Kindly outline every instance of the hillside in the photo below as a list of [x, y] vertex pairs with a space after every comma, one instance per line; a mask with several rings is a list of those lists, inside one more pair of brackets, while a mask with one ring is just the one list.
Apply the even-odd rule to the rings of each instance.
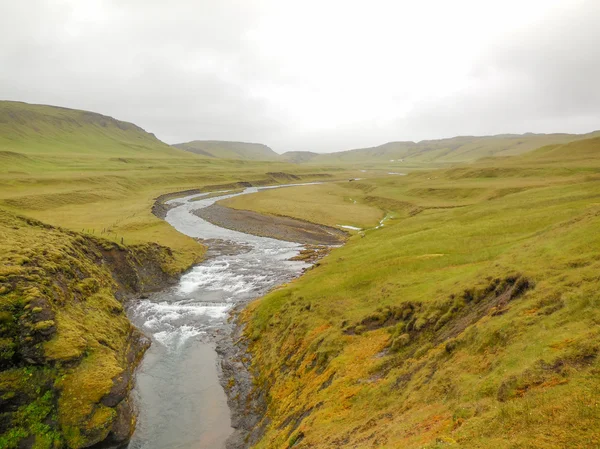
[[187, 153], [172, 148], [138, 126], [96, 113], [59, 107], [8, 101], [0, 101], [0, 151], [8, 151], [28, 154], [67, 155], [85, 155], [123, 157], [149, 157], [190, 158]]
[[0, 107], [0, 207], [41, 220], [49, 224], [66, 227], [75, 231], [104, 232], [105, 236], [120, 242], [122, 238], [131, 243], [157, 242], [175, 249], [176, 259], [185, 265], [197, 257], [197, 245], [151, 214], [150, 209], [154, 198], [164, 193], [208, 186], [217, 186], [239, 181], [267, 184], [280, 182], [272, 173], [281, 173], [301, 178], [306, 174], [310, 180], [325, 173], [314, 167], [303, 168], [296, 165], [273, 161], [232, 161], [201, 156], [169, 146], [138, 126], [96, 113], [53, 106], [34, 105], [18, 102], [2, 101]]
[[487, 157], [499, 157], [523, 154], [546, 145], [567, 143], [600, 135], [600, 131], [583, 135], [569, 134], [536, 134], [484, 136], [480, 137], [472, 136], [463, 136], [438, 140], [432, 140], [417, 142], [391, 142], [375, 147], [351, 150], [320, 155], [310, 160], [316, 163], [334, 163], [387, 162], [395, 166], [401, 166], [404, 161], [411, 163], [464, 163]]
[[492, 136], [461, 136], [438, 140], [391, 142], [374, 147], [342, 151], [331, 153], [317, 153], [309, 151], [290, 151], [279, 155], [265, 145], [238, 142], [216, 141], [196, 141], [174, 145], [174, 147], [208, 157], [223, 159], [279, 161], [297, 164], [314, 164], [341, 165], [372, 164], [380, 169], [382, 165], [388, 168], [401, 169], [422, 168], [427, 167], [434, 168], [454, 164], [470, 162], [489, 157], [502, 157], [524, 154], [547, 145], [560, 145], [584, 139], [600, 136], [600, 131], [587, 134], [508, 134]]
[[538, 149], [526, 155], [524, 160], [550, 163], [555, 162], [576, 162], [580, 164], [587, 160], [593, 165], [600, 156], [600, 136], [595, 138], [564, 144], [546, 146]]
[[224, 159], [232, 159], [262, 161], [273, 161], [279, 159], [279, 155], [266, 145], [254, 143], [219, 141], [205, 141], [197, 140], [195, 141], [173, 145], [176, 148], [191, 152], [203, 156]]
[[289, 151], [281, 154], [281, 159], [289, 162], [296, 163], [300, 163], [309, 162], [320, 154], [308, 151]]
[[[327, 185], [296, 187], [251, 195], [235, 207], [280, 215], [283, 201], [301, 201], [302, 207], [288, 207], [284, 212], [292, 217], [316, 220], [322, 215], [330, 223], [366, 226], [301, 278], [252, 303], [242, 316], [259, 388], [268, 394], [266, 415], [259, 425], [264, 430], [255, 448], [445, 448], [584, 448], [600, 446], [598, 398], [600, 394], [600, 298], [597, 273], [600, 269], [600, 140], [596, 138], [558, 146], [547, 147], [523, 156], [488, 160], [449, 169], [339, 183], [333, 188]], [[382, 227], [369, 220], [365, 206], [376, 207], [388, 216]]]

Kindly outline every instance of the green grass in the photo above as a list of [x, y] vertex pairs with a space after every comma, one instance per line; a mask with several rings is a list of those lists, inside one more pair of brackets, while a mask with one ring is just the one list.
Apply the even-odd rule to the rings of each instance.
[[279, 155], [266, 145], [254, 143], [235, 142], [223, 141], [198, 141], [176, 144], [174, 147], [204, 156], [223, 159], [245, 160], [266, 161], [279, 160]]
[[[353, 225], [365, 228], [300, 278], [253, 303], [243, 314], [258, 374], [256, 388], [267, 388], [269, 400], [267, 429], [257, 448], [402, 447], [600, 447], [597, 427], [600, 420], [599, 394], [600, 302], [597, 286], [600, 267], [600, 146], [597, 140], [551, 145], [516, 158], [497, 157], [461, 166], [450, 166], [456, 160], [471, 160], [482, 153], [462, 142], [460, 149], [416, 153], [412, 159], [389, 168], [387, 159], [336, 161], [334, 165], [292, 164], [205, 158], [170, 147], [134, 125], [88, 112], [0, 101], [0, 399], [9, 406], [1, 412], [0, 447], [17, 448], [23, 438], [34, 436], [36, 448], [87, 446], [103, 438], [116, 417], [113, 409], [97, 404], [125, 369], [132, 329], [114, 292], [151, 279], [139, 279], [133, 274], [141, 264], [157, 273], [177, 274], [202, 257], [204, 249], [194, 240], [181, 235], [149, 212], [156, 196], [191, 189], [210, 191], [247, 180], [257, 185], [316, 180], [345, 180], [340, 183], [266, 191], [227, 204], [334, 225]], [[410, 176], [384, 176], [389, 171], [408, 171]], [[504, 143], [496, 143], [492, 155], [498, 156]], [[384, 215], [385, 226], [374, 229]]]
[[[126, 353], [133, 329], [125, 314], [124, 307], [114, 296], [117, 287], [115, 271], [120, 271], [123, 282], [135, 272], [135, 260], [144, 258], [147, 266], [168, 265], [170, 257], [165, 249], [156, 259], [143, 247], [127, 249], [113, 243], [83, 236], [0, 211], [0, 252], [2, 259], [0, 274], [0, 334], [5, 347], [0, 356], [0, 393], [6, 407], [2, 412], [2, 418], [7, 427], [0, 437], [4, 447], [17, 448], [20, 438], [35, 436], [36, 447], [64, 447], [81, 447], [95, 441], [115, 419], [113, 410], [109, 421], [98, 422], [98, 401], [110, 391], [114, 379], [127, 369]], [[111, 266], [110, 257], [121, 262], [119, 266]], [[126, 284], [120, 287], [128, 291]], [[70, 434], [78, 434], [74, 440]]]
[[512, 156], [524, 154], [546, 145], [558, 145], [599, 136], [599, 131], [580, 135], [570, 134], [533, 134], [513, 135], [509, 134], [492, 136], [463, 136], [445, 139], [416, 142], [391, 142], [375, 147], [352, 150], [316, 156], [310, 159], [310, 163], [331, 163], [346, 164], [367, 163], [371, 164], [375, 162], [380, 166], [384, 165], [392, 171], [402, 171], [416, 164], [422, 164], [443, 166], [448, 164], [472, 162], [487, 157], [495, 157]]
[[[285, 448], [299, 431], [304, 437], [293, 447], [379, 447], [383, 448], [460, 447], [544, 448], [600, 446], [600, 406], [597, 399], [600, 388], [600, 295], [597, 288], [600, 263], [600, 148], [597, 140], [588, 140], [549, 151], [544, 149], [524, 157], [487, 161], [460, 168], [348, 183], [363, 196], [355, 195], [365, 205], [380, 204], [393, 216], [382, 228], [352, 237], [344, 247], [334, 250], [316, 269], [250, 305], [244, 314], [259, 386], [269, 390], [267, 431], [256, 448]], [[304, 195], [300, 188], [279, 190], [278, 203]], [[264, 191], [246, 204], [264, 206], [270, 204]], [[348, 188], [344, 183], [337, 198], [342, 203]], [[290, 209], [290, 216], [302, 216], [305, 211]]]
[[[350, 182], [334, 184], [310, 185], [298, 187], [290, 187], [283, 189], [266, 190], [259, 193], [232, 198], [220, 201], [219, 204], [237, 209], [252, 210], [261, 213], [291, 216], [304, 220], [333, 226], [342, 225], [348, 225], [363, 228], [375, 226], [384, 215], [379, 208], [358, 201], [362, 197], [361, 193], [349, 187]], [[287, 189], [294, 189], [291, 197]]]

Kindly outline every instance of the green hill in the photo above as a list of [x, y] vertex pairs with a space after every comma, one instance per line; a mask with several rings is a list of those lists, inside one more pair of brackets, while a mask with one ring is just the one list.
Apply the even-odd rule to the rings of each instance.
[[453, 163], [468, 162], [487, 157], [510, 156], [523, 154], [546, 145], [563, 144], [596, 136], [600, 136], [600, 131], [582, 135], [570, 134], [531, 134], [515, 135], [511, 134], [479, 137], [471, 136], [462, 136], [445, 139], [416, 142], [391, 142], [375, 147], [351, 150], [320, 155], [311, 159], [310, 162], [321, 163], [336, 163], [387, 162], [394, 165], [400, 165], [404, 162], [413, 163]]
[[[549, 146], [519, 157], [493, 158], [454, 168], [327, 185], [295, 187], [246, 196], [240, 207], [278, 215], [284, 210], [293, 217], [366, 227], [297, 280], [254, 302], [242, 314], [256, 378], [257, 391], [266, 392], [266, 414], [256, 427], [264, 431], [254, 448], [430, 448], [600, 448], [600, 405], [600, 294], [598, 290], [600, 266], [600, 139], [594, 138], [566, 144]], [[366, 206], [379, 208], [387, 217], [382, 227], [364, 210]], [[303, 207], [281, 207], [285, 202]]]
[[96, 113], [59, 107], [8, 101], [0, 101], [0, 151], [18, 152], [27, 154], [74, 155], [110, 156], [115, 157], [163, 157], [190, 158], [187, 153], [172, 148], [138, 126]]
[[309, 151], [291, 151], [279, 155], [265, 145], [251, 143], [220, 141], [195, 141], [174, 145], [174, 147], [206, 157], [221, 159], [279, 161], [301, 164], [342, 164], [346, 165], [359, 164], [373, 164], [396, 168], [434, 167], [469, 162], [489, 157], [499, 157], [520, 155], [548, 145], [561, 145], [576, 141], [600, 136], [600, 131], [587, 134], [507, 134], [491, 136], [461, 136], [438, 140], [391, 142], [374, 147], [350, 150], [331, 153], [317, 153]]
[[525, 160], [551, 163], [563, 161], [575, 162], [576, 161], [581, 162], [586, 160], [595, 161], [600, 157], [600, 136], [595, 138], [572, 142], [567, 144], [551, 145], [540, 148], [526, 155]]
[[252, 160], [257, 161], [272, 161], [279, 160], [279, 155], [266, 145], [255, 143], [236, 142], [224, 141], [197, 140], [189, 142], [173, 145], [174, 147], [200, 155], [207, 157], [226, 159]]
[[308, 151], [289, 151], [281, 154], [281, 159], [289, 162], [296, 163], [300, 163], [309, 162], [319, 155], [319, 153], [312, 152]]

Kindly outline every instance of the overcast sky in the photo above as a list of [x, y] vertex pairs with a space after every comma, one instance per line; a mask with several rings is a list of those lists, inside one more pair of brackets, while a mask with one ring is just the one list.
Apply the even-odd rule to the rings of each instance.
[[465, 135], [534, 132], [585, 132], [600, 129], [600, 0], [213, 0], [0, 0], [0, 98], [86, 109], [136, 123], [168, 143], [202, 139], [236, 140], [266, 143], [279, 152], [290, 150], [332, 151], [376, 145], [395, 140], [417, 140]]

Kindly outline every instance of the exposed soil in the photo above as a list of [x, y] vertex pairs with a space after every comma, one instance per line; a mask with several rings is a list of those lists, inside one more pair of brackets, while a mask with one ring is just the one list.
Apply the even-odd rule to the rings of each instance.
[[214, 204], [208, 207], [194, 211], [195, 215], [215, 225], [240, 232], [287, 241], [313, 245], [339, 245], [344, 242], [348, 234], [342, 230], [287, 217], [269, 216], [250, 211], [232, 209]]

